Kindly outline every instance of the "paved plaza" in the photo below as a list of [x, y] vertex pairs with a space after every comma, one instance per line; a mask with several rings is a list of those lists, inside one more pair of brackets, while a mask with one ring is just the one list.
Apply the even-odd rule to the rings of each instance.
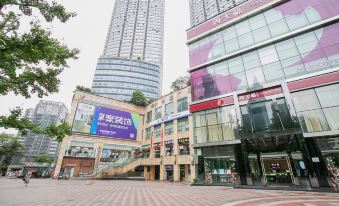
[[97, 205], [131, 206], [135, 205], [146, 206], [153, 206], [157, 205], [162, 206], [215, 206], [222, 205], [249, 206], [258, 205], [273, 206], [296, 205], [314, 206], [331, 205], [339, 205], [339, 193], [333, 193], [294, 192], [290, 191], [277, 191], [234, 189], [230, 187], [200, 186], [192, 186], [180, 183], [137, 181], [123, 181], [118, 180], [112, 181], [72, 180], [33, 179], [29, 185], [25, 187], [23, 181], [19, 179], [14, 179], [0, 178], [0, 206], [15, 205], [35, 206], [52, 205], [75, 205], [88, 205], [92, 206]]

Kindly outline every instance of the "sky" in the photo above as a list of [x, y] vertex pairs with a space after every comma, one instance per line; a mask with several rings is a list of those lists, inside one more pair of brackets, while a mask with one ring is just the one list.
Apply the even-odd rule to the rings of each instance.
[[[105, 40], [107, 33], [114, 5], [114, 0], [103, 0], [95, 1], [96, 4], [89, 0], [60, 0], [58, 2], [64, 5], [68, 11], [73, 11], [77, 13], [77, 16], [66, 23], [53, 22], [49, 27], [52, 31], [53, 36], [71, 48], [77, 48], [80, 50], [79, 59], [68, 61], [69, 68], [66, 68], [60, 76], [61, 84], [59, 89], [59, 93], [42, 98], [43, 100], [63, 102], [70, 110], [73, 92], [78, 84], [90, 88], [91, 86], [98, 57], [102, 54]], [[163, 94], [170, 92], [170, 85], [177, 77], [187, 75], [188, 63], [188, 48], [186, 44], [186, 31], [189, 27], [189, 6], [187, 0], [165, 0], [165, 15], [164, 38], [164, 50], [163, 54], [164, 58], [163, 67]], [[29, 99], [10, 94], [5, 96], [0, 96], [0, 115], [7, 115], [10, 109], [19, 106], [25, 109], [32, 108], [41, 100], [36, 95]]]

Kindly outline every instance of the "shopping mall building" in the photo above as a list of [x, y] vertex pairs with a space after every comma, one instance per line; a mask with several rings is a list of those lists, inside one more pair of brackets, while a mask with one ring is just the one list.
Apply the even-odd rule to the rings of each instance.
[[196, 181], [206, 184], [232, 184], [236, 182], [245, 185], [291, 186], [296, 185], [318, 187], [333, 186], [332, 181], [339, 181], [339, 4], [338, 0], [249, 0], [187, 30], [190, 60], [191, 96], [190, 111], [193, 117], [193, 134], [194, 162]]
[[64, 138], [60, 150], [54, 174], [55, 178], [63, 174], [69, 177], [85, 177], [107, 179], [119, 178], [142, 177], [147, 180], [169, 180], [173, 178], [174, 181], [192, 181], [191, 169], [195, 175], [193, 164], [193, 148], [189, 145], [193, 138], [192, 127], [192, 118], [188, 109], [188, 103], [190, 99], [190, 87], [169, 94], [145, 107], [137, 106], [103, 97], [77, 91], [74, 94], [68, 122], [72, 125], [72, 135]]

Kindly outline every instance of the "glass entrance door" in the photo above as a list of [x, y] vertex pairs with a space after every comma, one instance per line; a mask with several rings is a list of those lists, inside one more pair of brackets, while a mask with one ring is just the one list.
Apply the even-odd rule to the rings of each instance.
[[285, 153], [262, 153], [260, 159], [263, 175], [263, 184], [268, 185], [277, 185], [281, 186], [286, 185], [295, 184], [295, 182], [290, 160], [287, 154]]
[[251, 177], [253, 182], [253, 185], [261, 185], [262, 183], [262, 172], [260, 166], [260, 160], [259, 155], [255, 154], [249, 154], [248, 157], [249, 161], [249, 165]]

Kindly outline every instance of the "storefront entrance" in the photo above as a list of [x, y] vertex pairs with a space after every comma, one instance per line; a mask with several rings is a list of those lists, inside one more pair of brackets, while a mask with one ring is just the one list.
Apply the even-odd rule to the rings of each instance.
[[262, 154], [261, 155], [260, 159], [263, 175], [263, 184], [266, 185], [284, 185], [295, 184], [295, 183], [291, 166], [289, 158], [287, 154], [281, 153], [274, 154], [272, 153], [266, 153]]
[[284, 186], [299, 185], [309, 187], [310, 183], [308, 177], [308, 172], [304, 158], [301, 151], [300, 140], [295, 136], [284, 137], [262, 138], [247, 140], [248, 164], [248, 171], [250, 178], [247, 184], [254, 185], [279, 186]]
[[155, 168], [155, 174], [154, 179], [156, 180], [160, 180], [160, 165], [156, 165], [154, 166]]
[[166, 175], [166, 180], [170, 180], [173, 179], [173, 165], [165, 165]]

